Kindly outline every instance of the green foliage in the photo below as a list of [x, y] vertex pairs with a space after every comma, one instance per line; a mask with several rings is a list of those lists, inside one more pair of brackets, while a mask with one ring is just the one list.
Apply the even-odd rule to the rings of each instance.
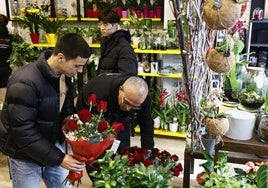
[[103, 158], [97, 160], [100, 165], [100, 171], [93, 171], [90, 175], [94, 177], [95, 181], [93, 186], [96, 188], [100, 187], [121, 188], [137, 188], [144, 187], [153, 188], [157, 187], [166, 188], [170, 187], [170, 181], [173, 176], [171, 169], [174, 164], [170, 163], [164, 166], [160, 165], [156, 167], [153, 165], [145, 167], [143, 163], [136, 164], [135, 166], [130, 166], [129, 164], [127, 155], [115, 155], [112, 151], [107, 151]]
[[268, 167], [267, 165], [264, 165], [260, 166], [260, 167], [257, 172], [257, 178], [256, 176], [257, 186], [259, 188], [267, 188], [268, 186]]
[[30, 63], [36, 60], [41, 53], [42, 51], [42, 49], [30, 46], [30, 44], [23, 41], [17, 41], [19, 42], [14, 42], [12, 43], [13, 49], [12, 54], [9, 59], [9, 60], [11, 67], [12, 68], [22, 66], [25, 64]]
[[201, 164], [206, 172], [210, 172], [209, 173], [205, 175], [208, 177], [203, 177], [203, 179], [206, 179], [204, 185], [200, 186], [206, 188], [252, 188], [256, 187], [256, 186], [250, 183], [249, 183], [247, 178], [242, 176], [239, 177], [234, 175], [231, 169], [227, 164], [227, 159], [228, 153], [226, 152], [219, 152], [218, 154], [218, 158], [215, 164], [214, 163], [214, 157], [206, 152], [203, 152], [204, 156], [207, 161], [205, 163]]
[[43, 30], [47, 33], [55, 33], [55, 34], [59, 32], [61, 29], [67, 18], [58, 18], [60, 17], [53, 18], [49, 18], [45, 16], [41, 16], [41, 20], [40, 25]]

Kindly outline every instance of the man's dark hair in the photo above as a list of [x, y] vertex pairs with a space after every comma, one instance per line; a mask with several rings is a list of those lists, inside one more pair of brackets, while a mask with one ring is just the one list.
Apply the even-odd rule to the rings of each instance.
[[6, 16], [2, 14], [0, 14], [0, 27], [6, 27], [8, 23], [9, 20], [8, 20], [7, 16]]
[[91, 50], [88, 44], [80, 35], [72, 33], [70, 33], [63, 36], [58, 40], [53, 52], [54, 55], [56, 55], [59, 53], [63, 53], [66, 59], [67, 60], [74, 59], [78, 57], [79, 56], [82, 58], [89, 58], [91, 54]]
[[98, 17], [98, 20], [103, 22], [104, 23], [119, 23], [120, 21], [120, 17], [114, 10], [110, 9], [105, 9], [101, 11]]

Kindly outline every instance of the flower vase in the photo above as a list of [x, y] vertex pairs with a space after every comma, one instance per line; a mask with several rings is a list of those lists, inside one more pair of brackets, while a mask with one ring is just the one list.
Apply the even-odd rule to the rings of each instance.
[[46, 33], [45, 38], [46, 36], [47, 43], [55, 45], [57, 41], [57, 35], [53, 33]]
[[135, 12], [138, 18], [141, 18], [142, 16], [142, 11], [140, 10], [135, 10]]
[[264, 143], [268, 143], [268, 115], [263, 115], [260, 120], [260, 122], [258, 128], [258, 137], [260, 141]]
[[161, 120], [159, 116], [158, 115], [155, 119], [154, 117], [154, 127], [155, 129], [159, 129], [161, 126]]
[[149, 14], [148, 12], [149, 16], [149, 18], [154, 18], [155, 16], [155, 10], [149, 10]]
[[143, 10], [143, 18], [149, 18], [149, 11], [148, 7], [144, 7]]
[[169, 130], [172, 132], [177, 132], [178, 130], [178, 123], [176, 122], [170, 122], [169, 125]]
[[161, 6], [157, 6], [155, 9], [155, 17], [157, 18], [161, 18], [162, 12], [162, 7]]
[[30, 37], [33, 44], [38, 44], [39, 42], [39, 33], [30, 33]]
[[128, 16], [128, 11], [126, 10], [122, 10], [121, 12], [122, 18], [127, 18]]
[[86, 9], [86, 14], [88, 18], [92, 18], [93, 16], [93, 10], [88, 9], [87, 11]]
[[211, 154], [214, 153], [215, 144], [216, 142], [216, 138], [211, 138], [213, 139], [206, 138], [203, 136], [202, 135], [201, 140], [203, 145], [205, 149], [205, 151], [206, 151]]

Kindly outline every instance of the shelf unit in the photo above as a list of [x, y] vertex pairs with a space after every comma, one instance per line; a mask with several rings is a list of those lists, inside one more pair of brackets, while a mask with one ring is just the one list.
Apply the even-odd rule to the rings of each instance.
[[[186, 138], [187, 134], [188, 133], [182, 132], [173, 132], [166, 130], [154, 129], [154, 134], [157, 135], [165, 136], [174, 137], [182, 138]], [[140, 133], [140, 129], [138, 125], [136, 128], [135, 126], [135, 131], [136, 133]]]
[[[250, 20], [248, 30], [247, 42], [246, 47], [247, 56], [247, 60], [251, 61], [249, 66], [255, 66], [264, 67], [265, 69], [266, 75], [268, 75], [267, 65], [268, 53], [268, 41], [267, 37], [268, 33], [268, 19], [263, 19], [265, 20]], [[251, 56], [255, 56], [253, 61]], [[249, 54], [253, 52], [256, 52], [252, 54]]]

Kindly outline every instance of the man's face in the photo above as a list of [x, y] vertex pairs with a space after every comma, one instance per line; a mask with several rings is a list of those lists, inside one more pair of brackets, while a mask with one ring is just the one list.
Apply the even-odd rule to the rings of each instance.
[[112, 35], [117, 29], [118, 28], [118, 24], [116, 23], [110, 24], [112, 23], [103, 23], [101, 20], [99, 23], [99, 26], [102, 36], [106, 36], [108, 37]]
[[[138, 97], [134, 91], [128, 90], [130, 91], [125, 90], [123, 86], [120, 86], [118, 98], [118, 102], [121, 110], [125, 111], [129, 111], [133, 109], [134, 110], [139, 110], [146, 97], [146, 95], [142, 97]], [[135, 90], [134, 87], [133, 90]]]
[[59, 61], [62, 61], [60, 62], [61, 66], [61, 73], [66, 75], [67, 76], [71, 77], [76, 75], [78, 72], [81, 73], [82, 73], [83, 69], [83, 66], [87, 63], [88, 59], [89, 58], [82, 58], [79, 56], [75, 59], [71, 59], [67, 61], [65, 60], [67, 59], [63, 58]]

